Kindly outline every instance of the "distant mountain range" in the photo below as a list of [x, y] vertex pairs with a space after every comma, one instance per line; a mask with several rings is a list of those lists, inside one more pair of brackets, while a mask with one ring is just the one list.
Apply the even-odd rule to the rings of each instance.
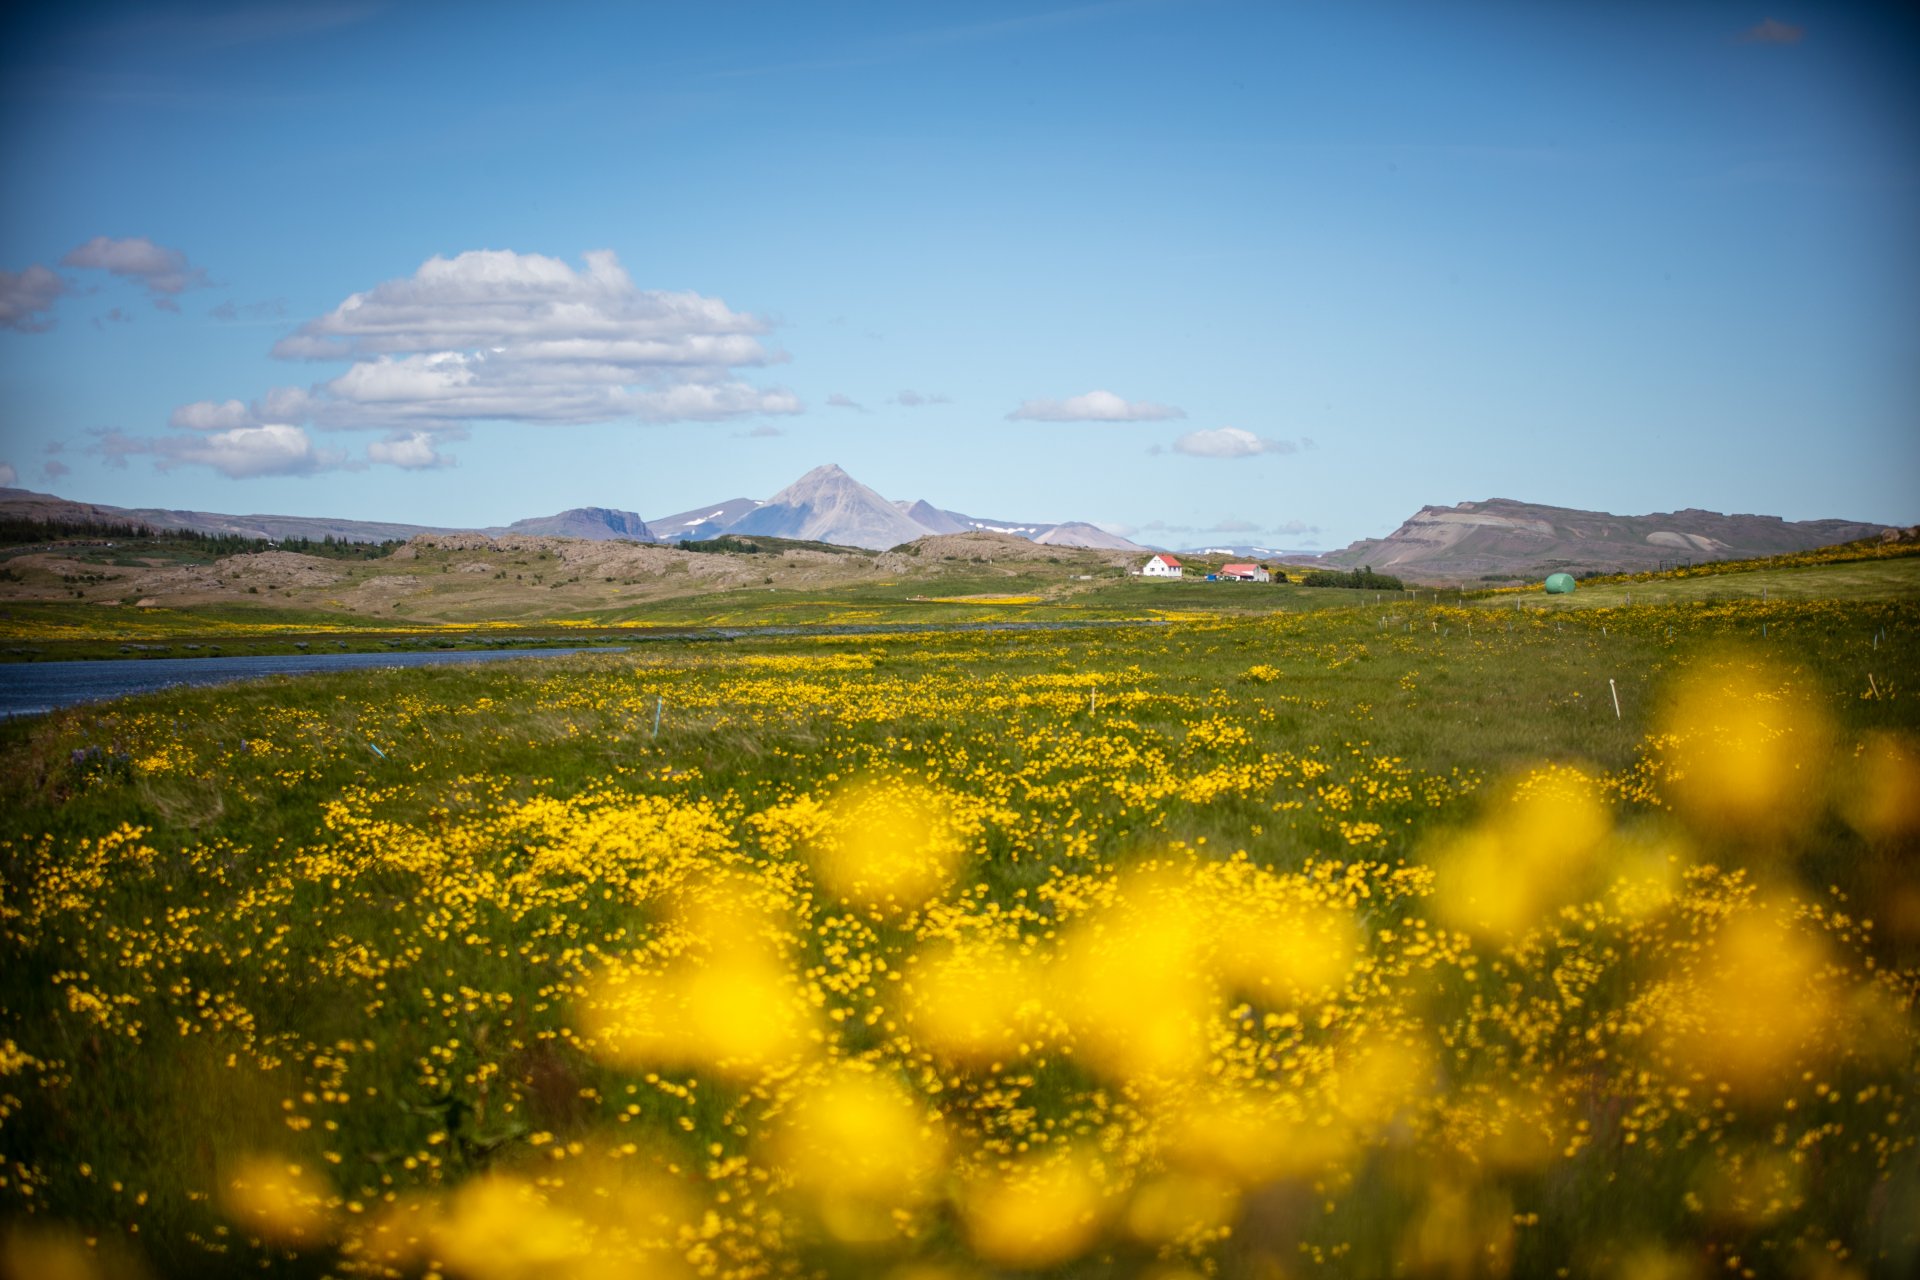
[[426, 533], [455, 533], [469, 530], [435, 526], [316, 517], [264, 515], [233, 515], [176, 509], [130, 508], [72, 501], [19, 488], [0, 488], [0, 516], [24, 520], [137, 525], [161, 532], [187, 530], [201, 533], [280, 541], [299, 537], [319, 541], [330, 536], [338, 540], [364, 542], [404, 540]]
[[1364, 539], [1311, 559], [1322, 566], [1342, 568], [1365, 566], [1388, 573], [1428, 580], [1460, 581], [1498, 577], [1532, 577], [1551, 572], [1636, 572], [1684, 563], [1774, 555], [1878, 536], [1885, 525], [1833, 519], [1791, 522], [1770, 515], [1726, 514], [1696, 509], [1631, 517], [1506, 500], [1492, 500], [1424, 507], [1384, 539]]
[[[765, 501], [735, 497], [647, 521], [635, 512], [588, 506], [481, 530], [309, 517], [239, 516], [182, 510], [132, 509], [74, 502], [21, 489], [0, 489], [0, 517], [121, 523], [277, 540], [293, 538], [381, 541], [434, 533], [528, 534], [605, 541], [667, 542], [706, 539], [725, 534], [769, 536], [883, 550], [930, 535], [988, 532], [1014, 535], [1038, 544], [1147, 553], [1152, 549], [1083, 522], [1052, 523], [979, 518], [921, 501], [891, 501], [832, 464], [813, 469]], [[1319, 555], [1245, 545], [1194, 548], [1191, 553], [1346, 568], [1362, 565], [1427, 582], [1529, 577], [1557, 571], [1633, 571], [1680, 563], [1778, 554], [1879, 535], [1884, 525], [1844, 520], [1786, 521], [1774, 516], [1728, 515], [1695, 509], [1641, 516], [1624, 516], [1495, 499], [1423, 508], [1390, 535]]]
[[135, 509], [76, 502], [20, 489], [0, 489], [0, 513], [26, 519], [131, 523], [162, 531], [186, 529], [278, 541], [293, 538], [369, 541], [402, 540], [426, 533], [482, 532], [648, 542], [700, 540], [727, 534], [756, 534], [883, 550], [930, 535], [983, 531], [1013, 534], [1041, 544], [1145, 552], [1150, 549], [1081, 521], [1058, 523], [977, 518], [920, 501], [890, 501], [832, 464], [814, 468], [766, 501], [737, 496], [646, 521], [636, 512], [599, 507], [583, 507], [480, 529], [313, 517], [234, 515], [187, 510]]

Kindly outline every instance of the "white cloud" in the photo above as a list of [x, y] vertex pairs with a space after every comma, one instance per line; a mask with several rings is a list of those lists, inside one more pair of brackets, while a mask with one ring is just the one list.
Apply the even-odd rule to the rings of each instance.
[[368, 444], [367, 455], [369, 461], [410, 470], [431, 469], [455, 465], [457, 459], [438, 451], [436, 436], [423, 430], [407, 433], [395, 433], [385, 440]]
[[[758, 341], [766, 322], [700, 294], [638, 290], [611, 250], [586, 253], [580, 270], [557, 258], [506, 251], [474, 251], [430, 259], [411, 277], [386, 281], [307, 322], [272, 348], [281, 359], [350, 361], [347, 371], [309, 389], [279, 387], [248, 408], [249, 423], [308, 422], [325, 429], [432, 430], [481, 419], [534, 423], [714, 421], [752, 414], [797, 414], [804, 407], [791, 391], [750, 385], [735, 371], [781, 360]], [[174, 416], [182, 425], [221, 416], [235, 401], [184, 405]]]
[[179, 466], [204, 466], [236, 479], [266, 476], [302, 475], [339, 468], [347, 463], [345, 452], [317, 449], [305, 429], [289, 424], [269, 424], [189, 435], [139, 438], [112, 428], [95, 432], [96, 441], [86, 451], [102, 457], [109, 466], [124, 467], [129, 455], [152, 455], [163, 472]]
[[52, 328], [55, 322], [50, 313], [56, 300], [67, 288], [66, 282], [49, 268], [36, 264], [17, 272], [0, 271], [0, 328], [30, 333], [43, 332]]
[[1229, 518], [1220, 521], [1205, 532], [1226, 533], [1254, 532], [1262, 528], [1258, 524], [1241, 519]]
[[1267, 454], [1291, 454], [1299, 451], [1306, 442], [1263, 438], [1243, 429], [1229, 427], [1189, 432], [1174, 441], [1172, 448], [1175, 452], [1196, 457], [1231, 459]]
[[1097, 390], [1064, 399], [1028, 399], [1018, 409], [1006, 415], [1008, 419], [1063, 422], [1084, 421], [1122, 422], [1163, 420], [1186, 417], [1183, 409], [1147, 401], [1128, 401], [1110, 391]]
[[172, 311], [180, 310], [174, 296], [190, 289], [204, 287], [209, 283], [204, 269], [192, 266], [182, 251], [161, 246], [144, 237], [117, 239], [98, 236], [69, 252], [62, 260], [62, 265], [78, 268], [103, 270], [120, 277], [135, 280], [147, 290], [157, 308]]
[[18, 478], [16, 469], [9, 463], [0, 463], [0, 487], [12, 487], [16, 486]]
[[849, 409], [861, 412], [868, 412], [865, 406], [842, 393], [835, 392], [829, 395], [826, 400], [826, 404], [830, 407]]
[[55, 481], [71, 473], [71, 467], [57, 459], [50, 459], [43, 465], [43, 472], [48, 480]]

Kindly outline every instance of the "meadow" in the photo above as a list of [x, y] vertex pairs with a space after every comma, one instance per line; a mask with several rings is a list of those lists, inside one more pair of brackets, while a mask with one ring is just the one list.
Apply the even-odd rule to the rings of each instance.
[[1904, 1276], [1920, 1267], [1920, 1123], [1914, 1116], [1920, 970], [1920, 607], [1906, 590], [1833, 578], [1834, 589], [1693, 601], [1690, 584], [1633, 583], [1633, 604], [1585, 597], [1582, 608], [1275, 591], [1257, 613], [1160, 594], [1162, 622], [1100, 631], [761, 638], [468, 668], [398, 671], [177, 691], [0, 726], [0, 1254], [17, 1275], [968, 1276]]

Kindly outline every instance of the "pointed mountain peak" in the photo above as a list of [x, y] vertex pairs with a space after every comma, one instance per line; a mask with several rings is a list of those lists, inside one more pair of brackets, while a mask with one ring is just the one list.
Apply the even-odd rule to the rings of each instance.
[[872, 489], [858, 482], [837, 465], [829, 464], [811, 470], [729, 529], [729, 533], [758, 534], [838, 543], [883, 550], [931, 532]]
[[819, 495], [837, 493], [853, 490], [872, 496], [876, 500], [884, 502], [878, 494], [861, 484], [836, 464], [825, 464], [809, 471], [770, 499], [768, 505], [797, 504], [815, 501]]

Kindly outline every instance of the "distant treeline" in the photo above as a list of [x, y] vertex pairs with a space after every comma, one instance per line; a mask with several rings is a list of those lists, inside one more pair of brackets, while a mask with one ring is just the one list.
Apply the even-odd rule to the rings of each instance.
[[777, 556], [793, 551], [810, 551], [843, 556], [870, 556], [874, 553], [863, 548], [758, 534], [750, 536], [722, 534], [706, 539], [681, 538], [662, 544], [684, 551], [711, 554], [765, 554]]
[[38, 521], [14, 516], [0, 516], [0, 544], [9, 546], [48, 541], [79, 539], [125, 540], [153, 536], [153, 531], [142, 526], [125, 523], [67, 520]]
[[1344, 572], [1328, 570], [1309, 570], [1298, 579], [1302, 586], [1319, 587], [1400, 591], [1404, 589], [1402, 581], [1394, 576], [1374, 573], [1369, 567], [1363, 566], [1358, 569]]
[[722, 534], [709, 539], [699, 540], [685, 539], [674, 544], [680, 550], [702, 553], [723, 554], [758, 554], [764, 549], [755, 542]]
[[0, 547], [67, 541], [151, 542], [187, 548], [211, 558], [276, 550], [343, 560], [367, 560], [385, 557], [404, 544], [397, 539], [376, 543], [346, 541], [327, 535], [318, 541], [298, 536], [277, 541], [234, 534], [209, 534], [194, 530], [156, 530], [132, 523], [82, 520], [35, 520], [12, 516], [0, 516]]

